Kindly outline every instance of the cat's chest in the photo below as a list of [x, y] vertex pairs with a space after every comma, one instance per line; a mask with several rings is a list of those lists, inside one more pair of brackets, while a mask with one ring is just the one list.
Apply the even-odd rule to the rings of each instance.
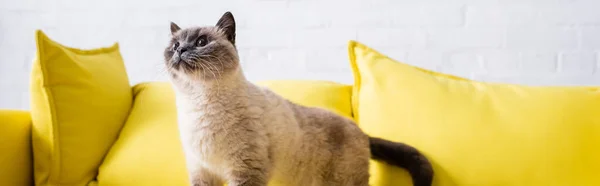
[[180, 129], [180, 133], [186, 154], [187, 154], [198, 160], [200, 164], [205, 167], [209, 167], [213, 169], [221, 169], [225, 163], [223, 157], [227, 156], [230, 152], [239, 148], [236, 144], [239, 144], [240, 139], [235, 139], [241, 136], [238, 135], [231, 135], [240, 133], [240, 128], [234, 126], [239, 125], [242, 117], [233, 114], [223, 113], [216, 115], [211, 115], [197, 113], [189, 116], [183, 116], [185, 121], [181, 121], [179, 125]]
[[198, 115], [188, 116], [182, 115], [179, 124], [179, 129], [182, 143], [187, 154], [197, 158], [203, 163], [211, 162], [211, 164], [218, 163], [216, 157], [221, 157], [225, 153], [223, 148], [224, 142], [223, 137], [226, 136], [229, 131], [226, 126], [231, 125], [220, 118], [215, 118], [208, 116]]
[[194, 141], [207, 141], [203, 138], [211, 138], [227, 131], [226, 128], [230, 126], [237, 120], [236, 117], [230, 115], [225, 112], [216, 113], [216, 112], [195, 111], [191, 112], [180, 113], [178, 117], [179, 122], [179, 128], [182, 136]]
[[225, 136], [235, 130], [237, 125], [248, 118], [244, 116], [243, 112], [234, 108], [225, 108], [215, 109], [213, 108], [201, 109], [195, 108], [197, 109], [183, 110], [178, 115], [180, 134], [190, 142], [200, 143], [208, 145], [212, 145], [216, 143], [219, 143], [221, 136]]

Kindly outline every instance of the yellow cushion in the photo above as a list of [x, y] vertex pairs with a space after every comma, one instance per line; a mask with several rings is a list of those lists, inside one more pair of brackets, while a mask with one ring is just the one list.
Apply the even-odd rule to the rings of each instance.
[[24, 111], [8, 110], [0, 110], [0, 185], [13, 186], [20, 186], [33, 185], [31, 141], [31, 119], [29, 113]]
[[[93, 185], [105, 186], [133, 186], [172, 185], [188, 185], [188, 179], [185, 167], [185, 162], [179, 139], [178, 133], [174, 93], [170, 84], [165, 82], [152, 82], [135, 85], [133, 89], [135, 96], [134, 105], [129, 118], [121, 132], [119, 138], [110, 151], [100, 168], [97, 182]], [[351, 86], [321, 81], [283, 81], [270, 81], [258, 82], [258, 84], [271, 88], [285, 97], [300, 104], [325, 108], [344, 115], [349, 116], [351, 111], [350, 102]]]
[[34, 158], [34, 173], [36, 185], [85, 185], [95, 178], [98, 167], [108, 150], [115, 140], [128, 114], [132, 100], [131, 89], [117, 42], [110, 47], [85, 50], [77, 49], [64, 46], [48, 38], [43, 32], [38, 30], [36, 33], [37, 53], [31, 77], [31, 112], [33, 123], [32, 134]]
[[189, 185], [188, 182], [183, 153], [179, 139], [173, 89], [170, 84], [162, 82], [153, 82], [151, 83], [142, 83], [134, 86], [133, 90], [135, 98], [132, 110], [130, 116], [122, 130], [117, 141], [111, 149], [105, 160], [100, 167], [97, 181], [99, 186], [120, 186], [183, 185]]
[[[352, 41], [349, 44], [350, 59], [356, 78], [353, 97], [353, 107], [361, 127], [370, 135], [407, 143], [419, 149], [433, 162], [435, 174], [434, 185], [521, 186], [600, 185], [600, 177], [597, 170], [600, 165], [600, 118], [597, 113], [600, 109], [600, 93], [597, 87], [541, 87], [479, 82], [426, 70], [398, 62], [362, 44]], [[410, 185], [410, 179], [404, 170], [379, 163], [373, 163], [372, 169], [373, 175], [371, 185]]]
[[262, 81], [257, 83], [258, 85], [267, 87], [276, 93], [295, 103], [307, 106], [323, 108], [345, 117], [352, 118], [351, 96], [352, 92], [352, 86], [334, 82], [314, 80], [275, 80], [271, 81]]

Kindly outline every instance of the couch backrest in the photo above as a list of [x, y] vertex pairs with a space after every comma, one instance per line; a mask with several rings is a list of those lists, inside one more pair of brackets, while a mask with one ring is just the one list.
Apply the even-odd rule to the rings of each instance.
[[20, 186], [33, 185], [32, 160], [31, 137], [31, 118], [28, 112], [23, 111], [5, 110], [0, 110], [0, 185], [5, 186]]
[[[162, 82], [150, 82], [136, 85], [133, 90], [135, 96], [132, 110], [126, 123], [121, 131], [119, 137], [100, 166], [96, 184], [101, 186], [106, 185], [184, 185], [188, 184], [187, 176], [183, 152], [179, 141], [174, 93], [170, 84]], [[321, 81], [265, 81], [258, 84], [268, 87], [289, 100], [303, 105], [321, 107], [347, 117], [351, 117], [350, 97], [351, 93], [351, 86]]]

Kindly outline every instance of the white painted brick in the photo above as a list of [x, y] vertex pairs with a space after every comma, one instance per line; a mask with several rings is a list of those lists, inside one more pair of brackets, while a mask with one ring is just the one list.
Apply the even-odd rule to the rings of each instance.
[[392, 26], [397, 27], [402, 27], [412, 25], [419, 25], [443, 27], [446, 26], [460, 26], [464, 24], [464, 9], [461, 3], [430, 2], [432, 3], [406, 4], [401, 4], [399, 3], [395, 6], [385, 6], [390, 10], [393, 17]]
[[254, 29], [250, 29], [246, 30], [240, 30], [237, 32], [236, 41], [238, 46], [243, 48], [244, 47], [286, 47], [292, 45], [292, 32], [289, 30], [265, 29], [264, 30]]
[[2, 92], [2, 96], [6, 98], [2, 98], [2, 101], [0, 101], [0, 108], [17, 108], [21, 107], [22, 103], [21, 102], [22, 93], [19, 91], [15, 91], [7, 89], [4, 89]]
[[498, 48], [504, 46], [505, 36], [505, 32], [503, 29], [491, 28], [453, 28], [451, 29], [432, 29], [429, 33], [429, 40], [428, 47], [435, 48], [440, 48], [444, 49], [449, 48]]
[[18, 11], [25, 10], [31, 10], [35, 11], [37, 10], [50, 8], [53, 6], [52, 5], [56, 4], [56, 0], [43, 0], [45, 1], [37, 0], [20, 0], [16, 1], [8, 0], [0, 0], [0, 11], [9, 10], [20, 10]]
[[564, 52], [560, 54], [559, 72], [563, 73], [584, 75], [585, 74], [593, 74], [595, 70], [596, 64], [596, 53], [591, 51], [579, 51], [575, 52]]
[[249, 72], [256, 71], [262, 71], [279, 70], [290, 71], [294, 70], [303, 71], [306, 67], [305, 65], [307, 61], [307, 52], [302, 50], [280, 49], [275, 50], [267, 49], [246, 49], [241, 52], [241, 63], [244, 70]]
[[101, 27], [117, 27], [121, 28], [125, 26], [126, 22], [126, 18], [132, 13], [126, 10], [115, 9], [109, 10], [95, 9], [97, 10], [75, 10], [62, 12], [58, 12], [55, 19], [59, 20], [57, 26], [60, 27], [67, 27], [72, 26], [90, 28], [100, 28], [96, 25], [104, 25]]
[[339, 8], [334, 11], [328, 10], [331, 14], [332, 23], [332, 27], [376, 27], [380, 28], [393, 27], [433, 26], [461, 26], [464, 22], [462, 5], [457, 3], [411, 3], [392, 1], [387, 1], [387, 4], [380, 4], [376, 2], [370, 3], [344, 3], [344, 6]]
[[331, 27], [332, 23], [332, 18], [330, 17], [328, 12], [315, 11], [314, 9], [292, 9], [288, 10], [287, 9], [288, 15], [286, 18], [284, 25], [289, 28], [302, 29], [321, 29]]
[[463, 77], [471, 77], [472, 74], [476, 73], [480, 73], [484, 71], [482, 63], [482, 57], [476, 53], [464, 52], [451, 52], [444, 55], [444, 60], [442, 65], [441, 72], [455, 75]]
[[[192, 25], [182, 24], [181, 23], [184, 18], [176, 16], [177, 12], [172, 12], [178, 9], [156, 8], [154, 9], [135, 9], [127, 10], [127, 15], [123, 16], [124, 22], [124, 26], [129, 27], [150, 27], [154, 26], [159, 27], [165, 27], [166, 24], [168, 28], [169, 23], [172, 21], [176, 23], [181, 24], [180, 26], [185, 27], [193, 26]], [[98, 19], [102, 20], [102, 18], [98, 16], [93, 16], [92, 20], [93, 19]]]
[[[268, 63], [266, 65], [275, 69], [280, 69], [292, 71], [293, 70], [303, 71], [307, 68], [305, 64], [309, 61], [308, 56], [306, 51], [297, 49], [281, 49], [279, 50], [270, 50], [267, 54]], [[253, 63], [254, 61], [250, 59], [249, 63]], [[264, 65], [259, 66], [264, 68]]]
[[301, 31], [296, 31], [291, 34], [291, 47], [325, 47], [346, 46], [349, 40], [357, 40], [357, 34], [355, 30], [343, 29], [311, 29], [307, 30]]
[[54, 26], [56, 23], [55, 14], [45, 11], [0, 11], [0, 26], [7, 28], [17, 28], [21, 29], [25, 28], [30, 30], [42, 27]]
[[2, 62], [0, 62], [0, 87], [9, 87], [14, 88], [14, 84], [15, 85], [22, 82], [28, 78], [28, 74], [22, 72], [27, 70], [23, 67], [25, 62], [26, 57], [23, 53], [10, 50], [9, 47], [0, 46], [0, 56], [2, 56]]
[[582, 47], [586, 49], [600, 49], [600, 28], [583, 28], [582, 31], [582, 37], [581, 41], [582, 43]]
[[[361, 7], [359, 3], [363, 1], [353, 0], [343, 1], [339, 0], [319, 1], [311, 0], [292, 0], [288, 3], [288, 7], [285, 11], [284, 15], [291, 19], [287, 21], [286, 27], [295, 28], [307, 29], [322, 28], [335, 28], [344, 27], [342, 28], [375, 25], [381, 25], [380, 21], [376, 15], [379, 15], [379, 12], [367, 11], [360, 11]], [[342, 4], [345, 6], [338, 6]]]
[[597, 72], [600, 72], [600, 52], [596, 52], [596, 61], [595, 59], [596, 64], [594, 72], [594, 74], [600, 74]]
[[330, 26], [336, 28], [362, 28], [366, 27], [379, 28], [386, 28], [391, 27], [393, 17], [391, 17], [389, 12], [383, 11], [368, 11], [352, 12], [341, 9], [345, 12], [332, 12], [328, 13], [328, 17], [323, 19], [330, 19]]
[[307, 56], [306, 67], [308, 71], [315, 72], [338, 72], [351, 71], [350, 64], [348, 60], [348, 50], [345, 46], [340, 48], [335, 48], [315, 49], [307, 51]]
[[541, 3], [521, 2], [515, 3], [491, 3], [480, 5], [468, 6], [467, 11], [467, 25], [472, 26], [482, 26], [505, 25], [524, 27], [570, 25], [579, 25], [596, 24], [600, 23], [600, 12], [596, 10], [600, 3], [597, 1], [553, 1]]
[[0, 52], [0, 75], [0, 107], [17, 108], [29, 108], [27, 94], [31, 61], [35, 53], [34, 29], [42, 29], [53, 39], [65, 45], [80, 48], [96, 48], [119, 42], [131, 84], [143, 81], [166, 80], [162, 64], [162, 52], [169, 38], [168, 22], [173, 21], [184, 27], [207, 25], [214, 25], [224, 11], [232, 11], [236, 19], [238, 34], [237, 42], [244, 71], [250, 80], [286, 79], [319, 79], [350, 83], [353, 79], [349, 68], [347, 52], [347, 40], [356, 39], [396, 60], [428, 69], [484, 80], [525, 84], [600, 84], [599, 70], [590, 70], [590, 66], [600, 69], [600, 10], [600, 0], [454, 0], [450, 1], [430, 0], [326, 0], [229, 0], [213, 1], [181, 0], [174, 2], [165, 1], [113, 0], [92, 2], [75, 0], [0, 0]]
[[516, 5], [494, 4], [490, 5], [486, 4], [485, 5], [467, 6], [466, 9], [466, 26], [486, 26], [507, 25], [526, 26], [534, 24], [543, 24], [539, 17], [536, 7], [540, 6], [536, 4], [524, 5]]
[[541, 10], [541, 17], [547, 20], [555, 20], [561, 24], [569, 25], [578, 24], [586, 25], [591, 24], [600, 24], [600, 11], [597, 10], [600, 5], [600, 1], [568, 1], [559, 3], [554, 6], [545, 6]]
[[375, 27], [382, 26], [388, 26], [392, 23], [384, 10], [375, 11], [367, 10], [361, 4], [362, 0], [330, 0], [326, 1], [306, 0], [298, 0], [296, 1], [290, 1], [289, 3], [287, 12], [299, 22], [297, 26], [306, 26], [303, 28], [320, 28], [324, 27], [339, 28]]
[[261, 11], [256, 13], [250, 14], [246, 17], [245, 16], [243, 21], [248, 25], [248, 29], [269, 29], [273, 28], [278, 29], [287, 29], [295, 26], [294, 22], [297, 21], [294, 19], [282, 9], [271, 9], [273, 10]]
[[[232, 10], [236, 7], [226, 6], [222, 6], [219, 4], [217, 4], [208, 9], [202, 9], [202, 11], [198, 11], [198, 7], [204, 7], [204, 5], [192, 5], [183, 7], [165, 8], [159, 8], [161, 11], [162, 17], [158, 19], [148, 20], [151, 26], [157, 26], [169, 30], [169, 22], [172, 21], [176, 23], [183, 28], [185, 27], [206, 26], [214, 26], [218, 20], [222, 15], [226, 11], [232, 11], [236, 19], [236, 29], [242, 29], [246, 28], [247, 21], [250, 19], [250, 16], [246, 15], [248, 13]], [[139, 24], [135, 23], [131, 23], [130, 26], [139, 26]], [[142, 16], [148, 12], [140, 12]], [[150, 14], [154, 12], [151, 8]]]
[[140, 46], [157, 46], [166, 47], [171, 37], [170, 32], [168, 27], [160, 29], [153, 29], [143, 28], [127, 29], [121, 33], [122, 36], [118, 38], [115, 38], [115, 42], [116, 41], [123, 45], [128, 45], [131, 47]]
[[573, 29], [555, 29], [543, 27], [538, 27], [534, 28], [512, 28], [508, 29], [507, 40], [507, 47], [515, 49], [524, 49], [547, 50], [561, 50], [574, 49], [578, 47], [578, 38], [577, 31]]
[[359, 41], [369, 45], [384, 47], [390, 47], [412, 49], [421, 49], [425, 47], [427, 43], [427, 38], [426, 34], [423, 30], [417, 29], [387, 29], [381, 28], [379, 29], [362, 29], [358, 30], [357, 37]]
[[557, 73], [557, 54], [553, 52], [523, 52], [520, 54], [521, 64], [521, 69], [520, 69], [522, 73], [527, 73], [536, 74], [534, 73], [546, 74]]
[[[108, 0], [98, 1], [89, 1], [69, 0], [55, 0], [55, 6], [61, 9], [66, 10], [77, 10], [86, 9], [90, 10], [97, 9], [123, 9], [131, 7], [130, 5], [131, 1]], [[159, 3], [165, 3], [163, 2], [148, 2], [146, 3], [137, 3], [137, 7], [152, 5]], [[115, 6], [118, 2], [122, 6]], [[166, 3], [162, 6], [169, 6]]]
[[261, 11], [240, 11], [240, 13], [236, 14], [236, 17], [239, 17], [240, 21], [244, 22], [249, 29], [269, 29], [274, 28], [278, 29], [297, 28], [295, 23], [297, 19], [293, 19], [297, 17], [292, 17], [293, 13], [288, 10], [286, 1], [246, 1], [245, 3], [236, 5], [239, 7], [246, 9], [259, 10]]
[[517, 72], [520, 68], [520, 56], [518, 52], [510, 51], [496, 50], [494, 51], [486, 51], [479, 53], [483, 58], [485, 69], [488, 73], [495, 74], [513, 74]]
[[243, 69], [252, 68], [253, 64], [252, 61], [257, 60], [266, 60], [267, 58], [267, 51], [258, 49], [259, 48], [242, 48], [238, 47], [238, 53], [240, 61], [241, 64]]
[[22, 54], [27, 50], [35, 49], [33, 47], [35, 43], [34, 38], [34, 30], [24, 29], [19, 27], [15, 27], [17, 28], [11, 29], [1, 33], [3, 36], [3, 41], [4, 42], [0, 43], [0, 48], [4, 48], [6, 53], [0, 59], [0, 63], [6, 58], [11, 58], [15, 57], [22, 58]]

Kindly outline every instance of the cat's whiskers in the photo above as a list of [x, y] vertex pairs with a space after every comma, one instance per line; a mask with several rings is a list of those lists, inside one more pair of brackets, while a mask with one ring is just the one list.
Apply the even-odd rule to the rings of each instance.
[[201, 63], [203, 63], [210, 67], [210, 66], [215, 67], [215, 71], [216, 69], [218, 74], [219, 73], [219, 77], [217, 77], [215, 73], [212, 70], [212, 68], [209, 68], [209, 72], [211, 72], [212, 73], [214, 78], [217, 83], [217, 95], [221, 94], [220, 93], [220, 85], [219, 78], [221, 74], [220, 75], [218, 68], [217, 68], [213, 65], [205, 60], [201, 60]]
[[[207, 57], [212, 59], [216, 59], [221, 65], [221, 68], [219, 69], [225, 69], [224, 63], [218, 58], [214, 56], [210, 55], [203, 55], [203, 57]], [[215, 68], [220, 77], [222, 76], [221, 72], [215, 65]]]
[[225, 66], [221, 59], [218, 58], [218, 57], [210, 55], [207, 55], [207, 57], [213, 58], [219, 61], [220, 64], [222, 69], [225, 69]]
[[[202, 65], [208, 68], [205, 68], [214, 75], [213, 76], [217, 84], [216, 89], [217, 87], [216, 95], [220, 95], [220, 82], [219, 80], [214, 73], [213, 71], [212, 73], [212, 68], [210, 68], [209, 63], [205, 63], [205, 61], [204, 61], [200, 64]], [[218, 96], [214, 96], [214, 97], [218, 98]], [[212, 97], [213, 97], [213, 96], [209, 96]], [[203, 63], [205, 64], [202, 64]]]
[[[185, 62], [185, 63], [191, 66], [195, 69], [202, 68], [204, 72], [204, 68], [205, 69], [200, 63], [197, 63], [198, 59], [198, 58], [196, 54], [188, 54], [187, 57], [188, 59], [183, 61]], [[193, 61], [195, 61], [191, 63], [187, 62], [188, 60]], [[203, 74], [203, 79], [204, 77], [204, 73]], [[194, 70], [190, 71], [193, 72], [193, 71]]]
[[199, 65], [203, 72], [202, 74], [202, 78], [205, 79], [206, 77], [205, 78], [206, 71], [206, 67], [201, 63], [197, 63], [199, 64], [195, 66], [198, 67], [198, 65]]
[[219, 75], [220, 77], [221, 75], [221, 70], [218, 69], [224, 69], [224, 67], [222, 61], [220, 59], [210, 55], [203, 55], [203, 57], [207, 57], [212, 59], [216, 59], [221, 64], [221, 68], [217, 68], [216, 65], [212, 64], [210, 65], [212, 65], [216, 68], [214, 68], [217, 72]]

